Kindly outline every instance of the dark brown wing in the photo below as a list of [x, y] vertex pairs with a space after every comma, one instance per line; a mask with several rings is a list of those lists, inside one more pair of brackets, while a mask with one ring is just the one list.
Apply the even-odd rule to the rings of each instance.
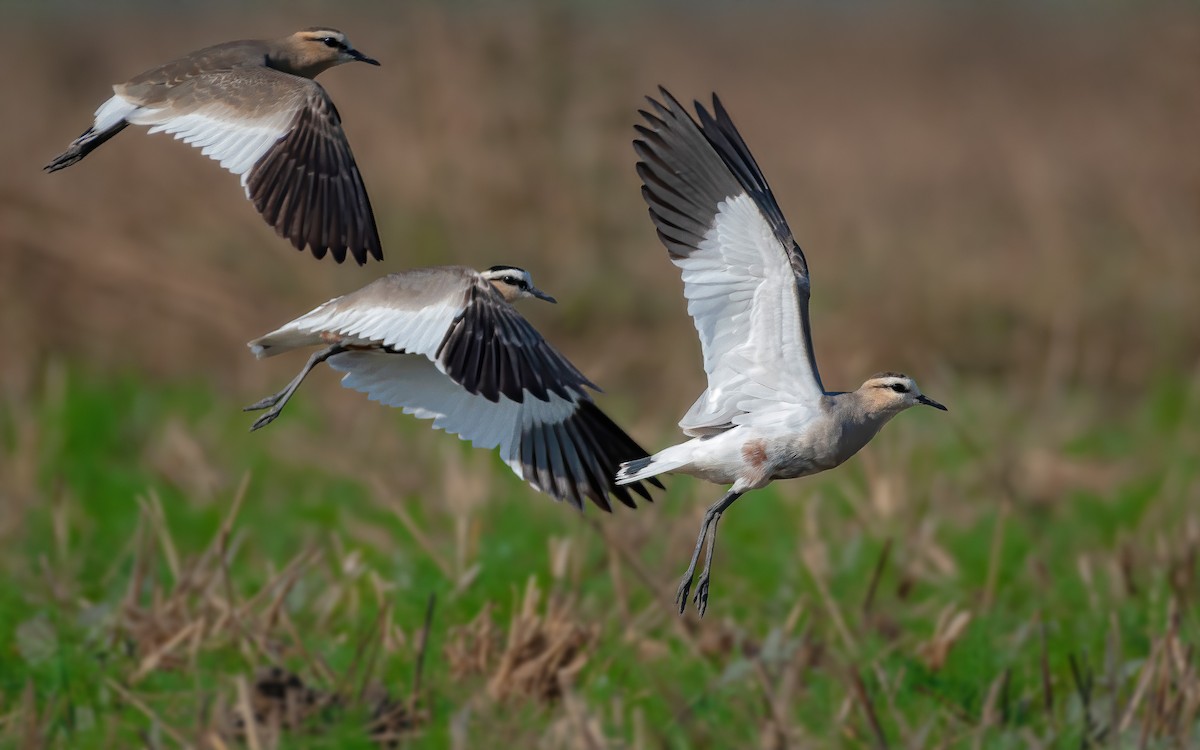
[[625, 485], [616, 484], [615, 477], [622, 463], [647, 457], [647, 452], [616, 424], [587, 397], [578, 399], [569, 413], [542, 420], [532, 420], [521, 430], [518, 455], [506, 460], [519, 460], [521, 469], [518, 473], [541, 491], [582, 509], [584, 498], [588, 498], [598, 507], [606, 511], [612, 511], [608, 498], [610, 494], [627, 507], [636, 508], [636, 502], [629, 489], [648, 501], [653, 501], [648, 489], [643, 483], [662, 489], [663, 485], [655, 477]]
[[322, 258], [328, 250], [339, 264], [349, 253], [361, 266], [369, 255], [382, 261], [381, 245], [371, 205], [335, 106], [320, 85], [309, 81], [310, 93], [298, 110], [286, 135], [274, 144], [255, 164], [247, 175], [246, 186], [249, 197], [268, 223], [300, 250], [308, 247], [316, 258]]
[[472, 394], [478, 394], [495, 403], [501, 394], [518, 403], [523, 402], [526, 391], [544, 402], [551, 392], [569, 400], [586, 393], [584, 387], [600, 390], [550, 344], [486, 281], [480, 281], [471, 288], [466, 305], [450, 326], [436, 354], [446, 374]]

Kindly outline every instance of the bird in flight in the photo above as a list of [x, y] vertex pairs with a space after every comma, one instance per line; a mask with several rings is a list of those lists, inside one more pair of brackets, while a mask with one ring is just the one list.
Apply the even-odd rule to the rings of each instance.
[[552, 346], [511, 305], [518, 299], [556, 300], [535, 287], [527, 270], [501, 264], [480, 272], [459, 265], [417, 269], [380, 278], [357, 291], [332, 300], [248, 344], [259, 359], [307, 346], [321, 346], [286, 388], [246, 408], [267, 411], [251, 426], [254, 431], [274, 420], [310, 371], [323, 361], [344, 374], [342, 386], [366, 393], [370, 399], [399, 408], [483, 449], [497, 449], [508, 467], [534, 488], [582, 509], [584, 497], [605, 511], [611, 510], [609, 495], [628, 507], [635, 507], [634, 493], [651, 501], [647, 485], [663, 487], [656, 478], [617, 485], [614, 478], [619, 464], [648, 454], [594, 404], [587, 389], [598, 389]]
[[651, 111], [639, 111], [646, 123], [636, 126], [637, 171], [650, 215], [672, 262], [681, 270], [688, 310], [699, 335], [708, 385], [678, 425], [691, 439], [650, 456], [623, 462], [617, 477], [619, 484], [639, 482], [667, 473], [682, 473], [732, 487], [705, 513], [691, 560], [677, 590], [676, 603], [683, 614], [702, 549], [707, 545], [704, 568], [696, 583], [694, 602], [700, 617], [706, 611], [718, 521], [742, 494], [778, 480], [811, 475], [840, 465], [864, 447], [893, 416], [915, 405], [926, 405], [945, 411], [946, 407], [924, 395], [911, 377], [895, 372], [878, 372], [852, 392], [826, 392], [819, 375], [811, 339], [809, 310], [810, 282], [808, 265], [756, 161], [717, 96], [713, 96], [712, 113], [696, 102], [697, 122], [666, 89], [660, 89], [662, 102], [648, 97]]
[[147, 71], [113, 87], [114, 94], [96, 110], [94, 124], [44, 168], [51, 173], [75, 164], [130, 124], [150, 126], [150, 132], [166, 132], [194, 146], [240, 178], [247, 197], [270, 225], [300, 251], [307, 247], [318, 260], [330, 252], [339, 264], [349, 254], [361, 265], [369, 255], [382, 260], [381, 246], [370, 201], [341, 124], [340, 115], [323, 87], [312, 79], [324, 70], [348, 62], [380, 63], [355, 49], [340, 30], [316, 26], [276, 40], [241, 40], [211, 46]]

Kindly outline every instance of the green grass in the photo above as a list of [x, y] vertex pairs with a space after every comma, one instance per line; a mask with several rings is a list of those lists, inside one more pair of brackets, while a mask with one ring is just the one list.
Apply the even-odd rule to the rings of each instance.
[[[279, 739], [284, 747], [374, 747], [366, 731], [371, 702], [357, 698], [361, 687], [378, 682], [395, 699], [409, 696], [427, 598], [437, 596], [412, 746], [496, 743], [589, 746], [588, 732], [609, 743], [643, 746], [745, 746], [767, 736], [816, 746], [868, 745], [874, 736], [867, 704], [889, 744], [1023, 746], [1034, 739], [1069, 748], [1113, 735], [1114, 718], [1131, 712], [1120, 743], [1182, 746], [1197, 741], [1196, 614], [1196, 447], [1200, 410], [1185, 382], [1163, 382], [1120, 416], [1067, 435], [1023, 425], [967, 448], [946, 419], [904, 414], [863, 456], [827, 475], [773, 486], [739, 503], [722, 524], [710, 614], [703, 623], [671, 613], [668, 601], [693, 539], [698, 509], [720, 489], [677, 477], [655, 504], [632, 512], [578, 514], [531, 492], [499, 463], [397, 413], [379, 416], [364, 439], [338, 433], [319, 410], [299, 404], [270, 429], [247, 435], [248, 416], [201, 384], [154, 385], [131, 377], [93, 379], [72, 370], [0, 415], [4, 476], [32, 478], [30, 487], [10, 483], [0, 566], [0, 745], [16, 747], [102, 747], [189, 742], [212, 747], [236, 711], [238, 683], [277, 663], [314, 688], [343, 697]], [[562, 696], [488, 695], [497, 657], [479, 674], [453, 675], [446, 645], [488, 605], [499, 651], [531, 577], [546, 594], [535, 610], [546, 633], [583, 632], [586, 663]], [[213, 624], [220, 607], [249, 600], [303, 553], [310, 556], [281, 605], [295, 633], [267, 616], [265, 602], [246, 604], [239, 627]], [[148, 634], [167, 600], [182, 606], [174, 627], [203, 619], [204, 633], [134, 680], [144, 657], [174, 632]], [[203, 554], [219, 536], [244, 477], [246, 490], [230, 534], [227, 576]], [[1049, 451], [1067, 479], [1039, 478], [1017, 460], [1031, 450]], [[215, 585], [206, 593], [180, 592], [167, 548], [173, 546], [182, 576], [207, 569]], [[970, 620], [936, 659], [930, 641], [957, 611]], [[945, 394], [957, 414], [987, 411], [990, 393]], [[401, 504], [434, 552], [429, 554], [388, 503]], [[427, 485], [389, 479], [415, 460]], [[551, 540], [568, 545], [565, 570], [552, 570]], [[337, 392], [339, 409], [375, 410], [352, 394]], [[1173, 665], [1148, 658], [1165, 641], [1181, 659]], [[1072, 662], [1095, 677], [1089, 692], [1073, 677]], [[355, 452], [346, 463], [311, 458], [339, 450]], [[886, 549], [869, 612], [863, 607]], [[127, 601], [139, 564], [147, 574]], [[181, 434], [198, 450], [171, 449]], [[164, 512], [161, 533], [151, 523], [157, 506]], [[897, 505], [881, 503], [883, 492], [899, 493]]]

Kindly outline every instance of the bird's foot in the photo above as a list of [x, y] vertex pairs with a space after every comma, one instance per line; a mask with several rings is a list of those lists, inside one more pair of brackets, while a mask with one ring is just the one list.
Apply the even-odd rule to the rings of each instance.
[[697, 610], [698, 616], [702, 619], [706, 611], [710, 585], [710, 577], [707, 569], [701, 575], [697, 583], [696, 591], [693, 600]]
[[689, 569], [680, 582], [675, 599], [676, 604], [680, 615], [684, 613], [688, 599], [688, 595], [691, 588], [694, 574], [693, 570]]
[[282, 397], [283, 391], [266, 397], [255, 403], [243, 408], [243, 411], [256, 411], [272, 407], [276, 405]]
[[261, 416], [254, 422], [250, 428], [251, 433], [269, 424], [275, 420], [281, 412], [281, 408], [277, 406]]

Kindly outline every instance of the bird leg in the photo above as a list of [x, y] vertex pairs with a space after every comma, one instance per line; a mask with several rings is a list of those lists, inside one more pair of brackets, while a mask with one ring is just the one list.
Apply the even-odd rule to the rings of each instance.
[[677, 590], [676, 603], [679, 607], [679, 613], [683, 614], [695, 572], [695, 568], [706, 539], [710, 534], [704, 568], [701, 574], [694, 599], [700, 618], [704, 615], [707, 604], [711, 564], [715, 545], [717, 524], [721, 516], [743, 493], [732, 490], [707, 509], [702, 522], [700, 532], [690, 562]]
[[261, 428], [274, 421], [295, 392], [312, 369], [332, 356], [347, 351], [341, 344], [334, 344], [324, 350], [313, 354], [298, 375], [282, 390], [251, 405], [244, 407], [243, 411], [252, 411], [264, 409], [271, 409], [251, 425], [250, 432]]

